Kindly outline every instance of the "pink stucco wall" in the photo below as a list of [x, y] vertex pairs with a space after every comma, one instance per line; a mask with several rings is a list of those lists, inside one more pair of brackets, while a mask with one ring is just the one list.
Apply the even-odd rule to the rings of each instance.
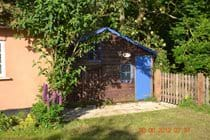
[[32, 67], [33, 63], [33, 60], [35, 60], [38, 58], [38, 54], [36, 54], [26, 48], [27, 45], [28, 47], [28, 42], [24, 39], [16, 39], [14, 36], [14, 32], [8, 29], [0, 29], [0, 40], [5, 42], [6, 64], [6, 77], [12, 79], [6, 80], [0, 80], [0, 110], [15, 109], [17, 109], [31, 107], [32, 105], [36, 100], [36, 95], [40, 93], [39, 92], [38, 90], [43, 83], [45, 78], [38, 76], [38, 71], [36, 67]]

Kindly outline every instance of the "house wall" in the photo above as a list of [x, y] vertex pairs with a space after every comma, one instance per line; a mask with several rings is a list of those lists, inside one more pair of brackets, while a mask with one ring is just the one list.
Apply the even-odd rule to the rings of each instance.
[[31, 51], [28, 50], [27, 46], [29, 46], [29, 44], [27, 40], [23, 38], [21, 39], [16, 39], [14, 36], [13, 38], [14, 32], [8, 29], [1, 29], [0, 36], [0, 40], [5, 42], [6, 65], [6, 79], [4, 78], [0, 78], [0, 110], [16, 109], [25, 108], [31, 107], [33, 103], [35, 103], [36, 96], [39, 92], [38, 90], [40, 86], [44, 83], [44, 78], [38, 76], [38, 71], [36, 67], [32, 67], [33, 63], [33, 59], [34, 60], [38, 59], [39, 56]]
[[[87, 72], [81, 76], [83, 80], [82, 80], [81, 84], [78, 85], [78, 87], [84, 87], [81, 89], [77, 88], [76, 92], [80, 96], [74, 100], [79, 100], [79, 98], [84, 98], [84, 100], [94, 99], [98, 100], [103, 99], [108, 99], [114, 102], [121, 102], [134, 101], [135, 99], [135, 57], [141, 55], [147, 55], [147, 53], [139, 48], [136, 47], [129, 44], [125, 41], [118, 38], [114, 36], [112, 36], [109, 41], [105, 41], [100, 43], [99, 46], [101, 46], [102, 50], [101, 51], [102, 53], [101, 62], [94, 62], [86, 61], [89, 59], [85, 56], [80, 64], [85, 64], [87, 68]], [[128, 64], [128, 63], [132, 64], [133, 78], [132, 82], [130, 83], [121, 83], [120, 78], [120, 65], [123, 64]], [[132, 57], [128, 58], [128, 59], [118, 55], [119, 52], [130, 52]]]

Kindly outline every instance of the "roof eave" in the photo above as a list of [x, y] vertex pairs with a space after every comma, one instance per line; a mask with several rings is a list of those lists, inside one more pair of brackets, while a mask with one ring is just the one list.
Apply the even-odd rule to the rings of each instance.
[[150, 54], [155, 57], [157, 56], [157, 52], [140, 44], [139, 43], [134, 41], [128, 37], [123, 35], [116, 31], [108, 27], [103, 27], [97, 30], [93, 33], [90, 35], [83, 38], [82, 39], [81, 41], [85, 41], [89, 39], [91, 36], [100, 34], [106, 31], [108, 31], [113, 34], [125, 40], [135, 46], [142, 49]]

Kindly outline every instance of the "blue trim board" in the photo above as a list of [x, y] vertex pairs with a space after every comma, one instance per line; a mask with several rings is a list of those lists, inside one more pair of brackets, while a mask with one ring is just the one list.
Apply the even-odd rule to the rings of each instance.
[[157, 52], [140, 44], [138, 42], [134, 41], [130, 38], [126, 36], [125, 36], [118, 32], [113, 29], [112, 29], [108, 27], [103, 27], [99, 29], [92, 33], [92, 34], [84, 36], [80, 41], [82, 42], [88, 40], [90, 37], [101, 34], [102, 33], [107, 31], [125, 40], [131, 44], [137, 47], [142, 49], [143, 50], [156, 57], [157, 53]]

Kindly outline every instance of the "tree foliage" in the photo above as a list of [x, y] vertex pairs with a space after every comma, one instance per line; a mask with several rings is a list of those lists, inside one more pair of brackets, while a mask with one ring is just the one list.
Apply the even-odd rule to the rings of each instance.
[[72, 87], [77, 83], [77, 79], [82, 69], [80, 66], [76, 67], [75, 64], [75, 60], [91, 49], [86, 43], [81, 44], [80, 41], [81, 37], [85, 34], [95, 29], [96, 16], [92, 9], [94, 5], [91, 0], [87, 1], [79, 1], [57, 0], [48, 0], [44, 1], [40, 0], [25, 0], [17, 2], [17, 7], [20, 11], [20, 12], [15, 13], [17, 18], [13, 21], [13, 26], [15, 29], [27, 31], [27, 36], [35, 38], [33, 41], [33, 50], [40, 53], [40, 61], [37, 63], [45, 62], [47, 67], [39, 66], [40, 73], [46, 76], [52, 90], [56, 90], [61, 91], [64, 96], [71, 92]]
[[15, 11], [15, 0], [0, 0], [0, 25], [5, 26], [5, 25], [8, 26], [9, 26], [9, 25], [13, 18], [13, 11]]
[[145, 0], [140, 1], [124, 0], [107, 1], [98, 2], [98, 5], [104, 5], [99, 8], [95, 9], [98, 11], [99, 9], [99, 20], [102, 26], [108, 26], [112, 28], [116, 29], [125, 35], [129, 36], [133, 39], [150, 48], [156, 49], [159, 54], [154, 67], [159, 68], [164, 71], [169, 71], [169, 62], [167, 57], [166, 48], [167, 42], [165, 41], [165, 37], [169, 33], [165, 31], [162, 33], [165, 29], [169, 28], [170, 22], [177, 17], [172, 16], [173, 12], [171, 4], [169, 1], [159, 1], [153, 0], [149, 1]]
[[[47, 67], [40, 66], [40, 73], [45, 75], [48, 79], [48, 81], [52, 90], [60, 90], [64, 96], [65, 95], [71, 92], [73, 86], [77, 83], [78, 77], [83, 68], [82, 66], [76, 66], [75, 64], [77, 59], [90, 50], [92, 47], [89, 42], [81, 43], [80, 40], [86, 34], [102, 26], [109, 26], [116, 29], [138, 41], [140, 41], [148, 47], [155, 48], [162, 51], [162, 55], [158, 62], [158, 63], [168, 65], [165, 53], [164, 48], [166, 45], [163, 39], [158, 34], [158, 30], [152, 28], [152, 24], [155, 24], [154, 17], [161, 13], [159, 6], [163, 3], [152, 4], [156, 1], [149, 2], [145, 1], [143, 2], [122, 0], [110, 1], [94, 1], [90, 0], [86, 1], [50, 0], [43, 1], [41, 0], [25, 0], [17, 2], [17, 8], [20, 11], [15, 13], [15, 19], [12, 23], [14, 28], [20, 30], [24, 30], [27, 32], [26, 36], [35, 38], [33, 41], [33, 50], [41, 53], [40, 59], [44, 58]], [[161, 62], [163, 59], [164, 63]]]
[[[155, 63], [155, 68], [159, 68], [163, 71], [169, 71], [170, 67], [175, 71], [189, 73], [204, 72], [208, 74], [210, 69], [209, 51], [210, 27], [209, 17], [210, 13], [209, 2], [206, 0], [197, 0], [193, 1], [187, 0], [180, 1], [168, 0], [77, 0], [73, 1], [63, 0], [22, 0], [17, 2], [16, 11], [14, 14], [14, 19], [12, 23], [14, 28], [20, 31], [24, 30], [27, 36], [34, 38], [33, 43], [33, 50], [41, 53], [40, 59], [44, 58], [47, 67], [40, 67], [40, 73], [45, 75], [48, 79], [51, 89], [61, 91], [63, 95], [69, 94], [73, 86], [77, 83], [79, 74], [85, 68], [76, 64], [76, 60], [92, 49], [91, 40], [87, 42], [81, 42], [81, 37], [103, 26], [108, 26], [115, 29], [148, 47], [155, 49], [158, 53]], [[96, 41], [102, 38], [94, 38]]]
[[210, 74], [210, 15], [210, 9], [209, 2], [204, 0], [200, 0], [202, 1], [185, 1], [182, 6], [183, 6], [182, 11], [183, 11], [182, 16], [178, 22], [177, 22], [175, 27], [172, 28], [171, 34], [174, 41], [175, 42], [174, 55], [177, 68], [178, 71], [182, 71], [186, 73], [193, 73], [202, 72], [208, 74]]

